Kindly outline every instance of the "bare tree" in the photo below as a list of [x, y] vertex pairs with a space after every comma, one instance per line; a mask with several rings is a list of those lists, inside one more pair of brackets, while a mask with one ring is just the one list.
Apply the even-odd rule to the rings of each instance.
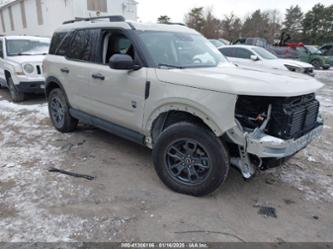
[[191, 9], [189, 13], [185, 15], [185, 22], [187, 26], [196, 30], [202, 33], [203, 30], [205, 26], [204, 8], [202, 7], [198, 7], [200, 8], [195, 8]]
[[212, 39], [216, 39], [221, 38], [222, 34], [222, 21], [215, 17], [211, 8], [209, 8], [206, 10], [205, 17], [205, 24], [202, 33], [205, 37]]
[[303, 13], [301, 9], [297, 4], [296, 6], [292, 6], [286, 10], [285, 18], [283, 24], [283, 31], [289, 34], [294, 41], [301, 40], [302, 38], [302, 31], [303, 27], [302, 24], [304, 17]]
[[201, 33], [208, 38], [220, 38], [222, 33], [222, 25], [221, 20], [215, 17], [211, 8], [207, 8], [206, 10], [202, 7], [198, 7], [200, 8], [195, 8], [191, 9], [189, 13], [185, 16], [185, 22], [187, 26], [196, 30]]
[[236, 40], [241, 37], [242, 28], [242, 24], [241, 19], [236, 16], [232, 13], [230, 15], [226, 15], [222, 21], [221, 22], [221, 23], [223, 31], [222, 37], [226, 39], [232, 41]]

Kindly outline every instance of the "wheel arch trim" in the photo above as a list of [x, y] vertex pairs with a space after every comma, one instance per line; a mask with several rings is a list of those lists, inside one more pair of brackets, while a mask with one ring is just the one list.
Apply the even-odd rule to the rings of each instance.
[[202, 120], [202, 122], [208, 126], [214, 133], [215, 135], [220, 136], [224, 133], [211, 117], [211, 115], [208, 115], [203, 111], [198, 108], [194, 107], [190, 105], [177, 103], [177, 104], [173, 103], [169, 103], [158, 107], [151, 113], [144, 126], [146, 131], [150, 132], [152, 130], [154, 123], [161, 114], [166, 113], [170, 111], [179, 111], [187, 113], [196, 117]]

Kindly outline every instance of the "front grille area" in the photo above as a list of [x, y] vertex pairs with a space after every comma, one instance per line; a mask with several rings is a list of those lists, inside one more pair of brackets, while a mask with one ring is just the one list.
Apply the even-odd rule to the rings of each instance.
[[37, 74], [40, 75], [42, 74], [41, 66], [37, 65], [36, 68]]
[[311, 94], [302, 96], [286, 98], [266, 97], [240, 96], [236, 106], [236, 117], [244, 127], [251, 129], [258, 127], [262, 124], [263, 120], [267, 118], [267, 111], [270, 103], [272, 107], [271, 119], [266, 128], [265, 132], [270, 135], [280, 138], [285, 139], [299, 138], [316, 127], [320, 104], [315, 98], [315, 94]]
[[285, 139], [298, 138], [302, 136], [314, 128], [315, 128], [319, 111], [319, 102], [315, 99], [314, 95], [308, 95], [294, 98], [287, 98], [280, 102], [274, 104], [272, 111], [272, 118], [269, 124], [268, 129], [269, 134], [278, 137]]

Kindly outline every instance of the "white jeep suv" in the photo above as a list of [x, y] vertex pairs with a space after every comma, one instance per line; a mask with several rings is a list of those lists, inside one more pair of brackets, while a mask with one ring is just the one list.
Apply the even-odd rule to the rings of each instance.
[[251, 178], [257, 169], [265, 169], [268, 159], [281, 159], [289, 157], [305, 147], [320, 134], [323, 125], [319, 115], [319, 103], [315, 97], [315, 92], [323, 85], [311, 77], [286, 71], [277, 71], [273, 73], [238, 68], [227, 61], [219, 51], [206, 39], [196, 31], [180, 25], [145, 24], [129, 22], [118, 16], [98, 18], [82, 19], [67, 22], [56, 31], [51, 42], [50, 52], [44, 62], [46, 81], [46, 92], [51, 120], [56, 129], [62, 132], [72, 132], [80, 120], [152, 149], [155, 168], [162, 181], [169, 187], [178, 192], [198, 196], [207, 194], [218, 188], [225, 180], [228, 174], [230, 165], [237, 167], [245, 178]]
[[0, 36], [0, 87], [8, 87], [11, 97], [14, 102], [19, 102], [24, 100], [24, 93], [44, 93], [45, 84], [45, 80], [43, 75], [42, 62], [48, 52], [50, 42], [49, 38], [34, 37], [26, 36]]

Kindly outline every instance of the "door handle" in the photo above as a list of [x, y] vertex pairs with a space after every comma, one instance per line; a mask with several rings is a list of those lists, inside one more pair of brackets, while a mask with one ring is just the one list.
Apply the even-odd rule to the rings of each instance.
[[105, 80], [105, 76], [99, 73], [95, 74], [93, 74], [92, 77], [94, 79]]
[[69, 74], [70, 70], [67, 68], [62, 68], [59, 70], [63, 73]]

